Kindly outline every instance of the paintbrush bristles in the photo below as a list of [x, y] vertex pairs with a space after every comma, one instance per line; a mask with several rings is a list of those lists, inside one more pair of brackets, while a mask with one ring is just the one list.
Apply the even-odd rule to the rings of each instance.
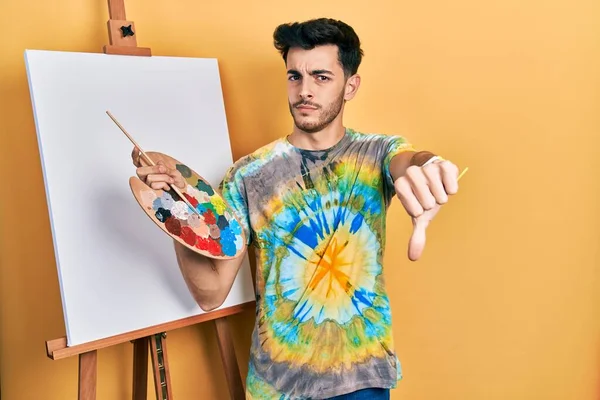
[[[156, 165], [153, 161], [144, 151], [141, 147], [109, 111], [106, 111], [107, 114], [126, 136], [139, 151], [140, 153], [152, 167]], [[197, 214], [202, 217], [201, 213], [194, 207], [175, 184], [168, 184], [188, 206]]]

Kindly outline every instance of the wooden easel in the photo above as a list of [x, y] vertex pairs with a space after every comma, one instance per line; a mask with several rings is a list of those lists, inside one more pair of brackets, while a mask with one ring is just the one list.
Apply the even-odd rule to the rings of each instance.
[[[166, 332], [211, 320], [215, 326], [219, 348], [230, 395], [232, 400], [243, 400], [245, 396], [244, 387], [239, 370], [227, 317], [254, 308], [254, 302], [246, 303], [175, 321], [75, 346], [67, 346], [67, 337], [46, 341], [47, 356], [53, 360], [58, 360], [79, 355], [78, 384], [78, 400], [96, 400], [97, 368], [97, 351], [103, 348], [128, 342], [133, 342], [133, 400], [147, 400], [148, 362], [149, 349], [152, 359], [155, 392], [157, 400], [173, 400], [168, 361], [166, 342]], [[139, 56], [151, 56], [151, 48], [138, 47], [134, 23], [126, 19], [124, 0], [108, 0], [109, 12], [108, 31], [110, 44], [103, 47], [104, 54]]]
[[152, 355], [152, 361], [156, 396], [157, 400], [172, 400], [165, 333], [169, 331], [209, 321], [214, 322], [223, 364], [230, 394], [231, 400], [243, 400], [245, 396], [243, 383], [240, 374], [229, 327], [226, 317], [243, 312], [254, 308], [254, 301], [243, 304], [138, 330], [91, 342], [73, 346], [67, 346], [67, 337], [46, 341], [46, 348], [47, 356], [53, 360], [59, 360], [79, 355], [78, 400], [96, 400], [97, 362], [97, 351], [104, 348], [128, 342], [133, 342], [133, 400], [147, 400], [148, 363], [148, 349]]

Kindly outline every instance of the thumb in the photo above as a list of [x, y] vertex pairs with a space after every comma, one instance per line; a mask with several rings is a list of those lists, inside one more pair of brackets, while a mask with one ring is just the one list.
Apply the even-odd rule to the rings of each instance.
[[428, 223], [428, 221], [420, 219], [413, 219], [413, 231], [411, 236], [409, 240], [408, 253], [408, 258], [412, 261], [418, 260], [421, 256], [423, 252], [426, 242], [426, 230]]
[[[149, 164], [148, 161], [145, 156], [141, 154], [141, 151], [139, 157], [139, 162], [140, 166], [141, 166], [145, 167], [150, 166], [150, 162]], [[147, 156], [147, 153], [146, 154]]]

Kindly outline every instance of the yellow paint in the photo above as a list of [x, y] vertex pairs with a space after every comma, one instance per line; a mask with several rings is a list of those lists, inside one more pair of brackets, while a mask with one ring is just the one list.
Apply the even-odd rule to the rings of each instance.
[[[395, 339], [406, 376], [391, 398], [410, 400], [597, 400], [600, 395], [600, 289], [598, 248], [600, 241], [600, 117], [600, 4], [597, 0], [393, 1], [218, 2], [126, 0], [127, 16], [136, 23], [139, 45], [151, 47], [154, 55], [218, 57], [235, 159], [289, 131], [284, 68], [270, 41], [273, 29], [280, 22], [323, 15], [341, 18], [352, 24], [361, 35], [366, 55], [361, 71], [363, 80], [358, 96], [348, 105], [346, 124], [365, 131], [406, 134], [419, 148], [430, 149], [470, 170], [469, 179], [461, 180], [461, 189], [430, 226], [424, 259], [414, 264], [407, 261], [406, 253], [411, 224], [396, 201], [390, 214], [387, 271], [395, 322]], [[1, 176], [0, 223], [0, 361], [2, 400], [76, 399], [77, 358], [54, 362], [45, 357], [44, 341], [64, 335], [60, 299], [23, 57], [24, 48], [97, 52], [107, 43], [107, 2], [62, 0], [56, 3], [27, 0], [0, 2], [0, 172]], [[175, 399], [228, 399], [212, 327], [184, 328], [169, 334], [168, 342]], [[131, 398], [131, 344], [99, 351], [98, 399], [124, 400]], [[253, 312], [233, 319], [238, 356], [245, 376]], [[26, 209], [30, 224], [21, 226], [24, 220], [14, 209]]]

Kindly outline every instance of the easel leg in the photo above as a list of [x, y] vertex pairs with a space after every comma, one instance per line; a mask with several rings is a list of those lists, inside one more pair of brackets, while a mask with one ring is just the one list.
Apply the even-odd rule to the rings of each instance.
[[239, 370], [228, 322], [225, 317], [214, 320], [220, 350], [231, 399], [236, 400], [245, 400], [245, 393], [243, 384]]
[[147, 400], [148, 376], [148, 362], [149, 340], [147, 336], [133, 341], [134, 345], [133, 354], [133, 400]]
[[78, 400], [96, 400], [97, 369], [97, 351], [94, 350], [89, 352], [80, 354], [79, 357], [79, 371], [78, 394]]
[[150, 337], [150, 345], [153, 364], [154, 380], [155, 384], [156, 398], [158, 400], [172, 400], [172, 393], [166, 347], [166, 333], [157, 334]]

